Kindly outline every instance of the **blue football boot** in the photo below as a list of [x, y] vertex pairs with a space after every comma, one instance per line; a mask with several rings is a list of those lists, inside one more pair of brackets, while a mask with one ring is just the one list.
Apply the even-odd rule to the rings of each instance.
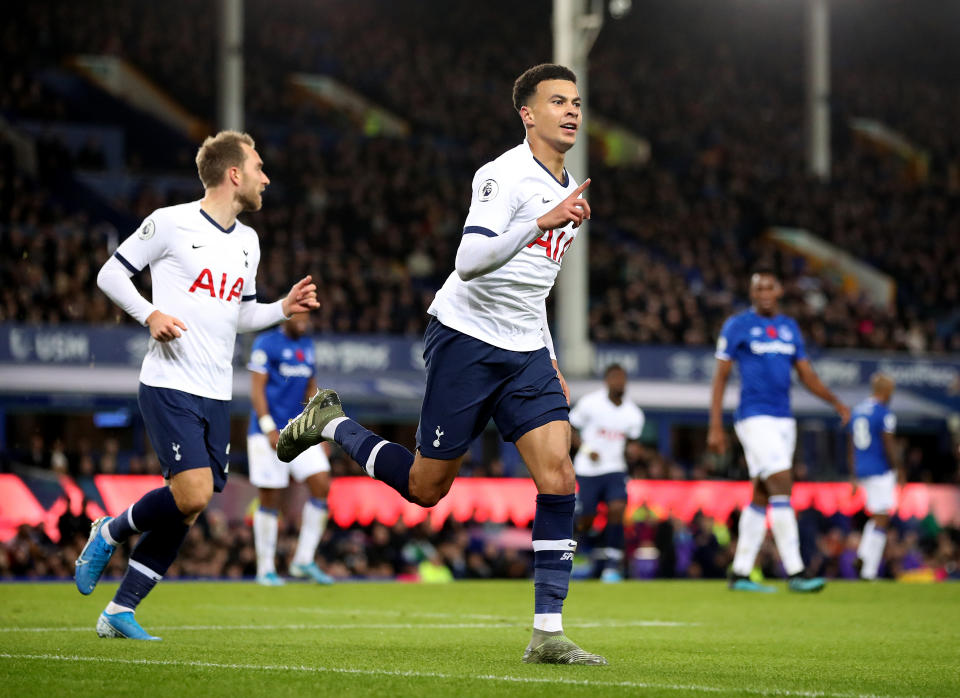
[[622, 582], [624, 578], [620, 571], [614, 568], [605, 568], [602, 572], [601, 577], [601, 581], [605, 583], [617, 583]]
[[124, 612], [111, 614], [104, 611], [99, 617], [96, 628], [98, 636], [102, 638], [114, 638], [153, 641], [158, 641], [163, 638], [150, 635], [136, 622], [133, 612]]
[[804, 578], [797, 576], [792, 576], [788, 582], [788, 590], [800, 593], [814, 593], [822, 591], [826, 583], [822, 577]]
[[259, 585], [271, 587], [284, 586], [286, 582], [274, 571], [272, 571], [256, 577], [256, 581]]
[[113, 517], [103, 516], [93, 522], [88, 540], [75, 563], [75, 583], [81, 594], [88, 595], [94, 590], [105, 568], [116, 548], [104, 539], [101, 529], [111, 521]]
[[306, 565], [298, 564], [291, 565], [289, 572], [292, 577], [306, 579], [308, 578], [319, 584], [326, 585], [330, 585], [334, 583], [334, 579], [322, 571], [314, 561]]
[[759, 593], [775, 593], [776, 589], [775, 587], [758, 583], [746, 577], [739, 576], [735, 576], [730, 579], [729, 588], [734, 591], [741, 591]]

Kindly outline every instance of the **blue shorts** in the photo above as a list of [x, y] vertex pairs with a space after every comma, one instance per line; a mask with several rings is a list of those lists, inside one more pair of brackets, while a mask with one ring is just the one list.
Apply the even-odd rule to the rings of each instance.
[[592, 516], [596, 513], [598, 502], [609, 503], [613, 501], [627, 500], [627, 474], [619, 472], [593, 476], [577, 476], [578, 490], [577, 495], [576, 516]]
[[181, 471], [199, 468], [211, 468], [215, 492], [221, 492], [226, 484], [228, 469], [230, 422], [229, 401], [201, 397], [178, 390], [148, 386], [141, 383], [139, 387], [138, 402], [150, 440], [158, 457], [165, 479]]
[[438, 459], [454, 459], [465, 453], [473, 440], [479, 436], [492, 417], [505, 442], [514, 442], [529, 431], [553, 421], [568, 421], [569, 406], [546, 347], [529, 353], [505, 350], [447, 327], [432, 317], [425, 332], [426, 387], [417, 434], [417, 447], [423, 456]]

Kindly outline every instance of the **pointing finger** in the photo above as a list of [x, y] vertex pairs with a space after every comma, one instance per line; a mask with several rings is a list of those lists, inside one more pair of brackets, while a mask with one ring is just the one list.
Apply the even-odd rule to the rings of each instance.
[[588, 178], [575, 190], [566, 198], [570, 199], [574, 199], [579, 198], [583, 191], [588, 187], [591, 182], [591, 178]]

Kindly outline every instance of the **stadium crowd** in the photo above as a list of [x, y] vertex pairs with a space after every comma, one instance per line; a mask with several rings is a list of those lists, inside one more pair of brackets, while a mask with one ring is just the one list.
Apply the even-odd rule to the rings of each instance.
[[[398, 579], [440, 582], [461, 579], [526, 578], [532, 574], [529, 530], [505, 525], [447, 520], [438, 532], [425, 523], [410, 528], [400, 521], [389, 527], [377, 522], [365, 527], [340, 528], [333, 522], [329, 523], [318, 550], [318, 564], [335, 579]], [[625, 570], [627, 578], [723, 578], [734, 554], [737, 512], [727, 521], [716, 521], [699, 513], [689, 524], [642, 507], [635, 510], [627, 523]], [[252, 580], [256, 572], [256, 558], [250, 521], [228, 521], [221, 511], [212, 510], [205, 513], [190, 532], [187, 542], [166, 578], [219, 578]], [[929, 581], [960, 580], [960, 529], [938, 525], [932, 515], [923, 520], [892, 518], [881, 577]], [[0, 579], [72, 579], [74, 561], [86, 541], [90, 519], [66, 511], [58, 523], [62, 541], [55, 545], [40, 528], [23, 525], [10, 541], [0, 544]], [[857, 579], [856, 552], [865, 515], [826, 517], [813, 509], [797, 513], [802, 547], [812, 573], [838, 579]], [[297, 543], [296, 521], [283, 521], [278, 543], [279, 573], [285, 573]], [[775, 545], [768, 539], [756, 563], [767, 578], [783, 577]], [[581, 579], [595, 576], [590, 556], [591, 540], [583, 541], [573, 574]], [[122, 575], [131, 546], [129, 541], [111, 561], [105, 575], [114, 578]]]
[[[599, 144], [592, 151], [590, 331], [595, 342], [712, 345], [725, 316], [745, 305], [748, 272], [759, 260], [773, 262], [785, 280], [784, 311], [798, 318], [811, 345], [905, 351], [918, 354], [960, 351], [960, 142], [949, 118], [960, 106], [951, 82], [952, 50], [923, 64], [924, 47], [900, 36], [895, 65], [876, 59], [904, 10], [891, 0], [881, 0], [886, 29], [857, 48], [840, 43], [833, 94], [833, 169], [829, 183], [811, 178], [804, 170], [802, 55], [795, 6], [731, 12], [707, 0], [649, 3], [622, 22], [608, 22], [591, 58], [590, 109], [650, 141], [649, 161], [614, 165]], [[278, 298], [290, 277], [310, 272], [324, 284], [323, 304], [313, 320], [319, 332], [423, 333], [426, 308], [451, 267], [474, 169], [521, 135], [507, 95], [517, 69], [550, 56], [548, 3], [492, 3], [515, 21], [488, 27], [475, 4], [353, 2], [350, 13], [335, 11], [331, 2], [248, 0], [245, 112], [273, 181], [264, 210], [247, 220], [260, 231], [263, 253], [257, 287], [265, 298]], [[146, 185], [87, 209], [77, 173], [106, 170], [105, 149], [92, 138], [70, 147], [53, 128], [36, 139], [36, 170], [26, 174], [13, 144], [0, 134], [0, 321], [38, 324], [131, 322], [95, 288], [96, 271], [116, 244], [151, 210], [181, 200], [181, 193], [149, 185], [154, 175], [192, 172], [193, 144], [182, 138], [174, 149], [157, 148], [142, 134], [127, 134], [122, 174], [144, 174]], [[87, 99], [62, 87], [65, 60], [76, 54], [108, 54], [128, 59], [190, 111], [211, 121], [215, 110], [215, 14], [203, 0], [164, 3], [41, 0], [4, 7], [0, 45], [0, 113], [5, 124], [117, 124], [113, 101]], [[511, 531], [454, 523], [440, 532], [400, 526], [342, 530], [330, 526], [319, 550], [324, 569], [337, 578], [411, 576], [427, 578], [527, 577], [533, 564]], [[640, 509], [629, 529], [629, 576], [719, 577], [731, 559], [736, 523], [697, 518], [690, 525]], [[806, 228], [894, 278], [896, 304], [883, 308], [849, 295], [797, 257], [770, 245], [764, 234], [772, 225]], [[252, 576], [256, 561], [249, 526], [210, 515], [195, 529], [168, 577]], [[88, 523], [66, 516], [61, 523], [67, 545], [58, 548], [39, 530], [26, 527], [0, 549], [0, 577], [68, 578]], [[960, 532], [927, 522], [898, 522], [887, 546], [887, 576], [916, 569], [956, 577]], [[96, 473], [158, 471], [155, 456], [122, 453], [117, 443], [48, 445], [36, 440], [16, 461], [88, 477]], [[407, 121], [411, 135], [393, 138], [332, 108], [305, 101], [288, 83], [295, 71], [329, 74]], [[800, 525], [816, 572], [850, 578], [860, 525], [806, 511]], [[922, 169], [851, 134], [850, 118], [873, 117], [917, 143], [926, 156]], [[641, 447], [628, 453], [633, 477], [684, 479], [715, 475], [706, 464], [686, 470]], [[839, 10], [837, 32], [855, 31], [856, 10]], [[907, 453], [912, 480], [930, 480], [919, 460]], [[772, 545], [759, 558], [768, 575], [777, 572]], [[281, 536], [281, 559], [293, 553], [293, 529]], [[683, 21], [689, 39], [656, 29]], [[334, 458], [334, 475], [355, 474], [346, 459]], [[475, 465], [474, 474], [496, 474], [497, 465]], [[107, 574], [122, 571], [126, 556], [116, 556]], [[511, 45], [512, 62], [502, 61], [503, 45]]]
[[[791, 8], [728, 13], [710, 3], [692, 1], [644, 7], [644, 16], [608, 23], [591, 59], [590, 107], [650, 140], [650, 162], [614, 167], [596, 147], [592, 161], [595, 218], [592, 225], [590, 327], [595, 341], [701, 345], [713, 343], [723, 318], [745, 303], [747, 271], [759, 260], [774, 260], [787, 279], [786, 311], [799, 317], [812, 345], [938, 352], [960, 349], [955, 312], [960, 286], [955, 136], [942, 115], [956, 100], [937, 72], [919, 84], [911, 74], [879, 74], [865, 55], [840, 46], [844, 69], [834, 91], [834, 164], [831, 182], [819, 182], [804, 172], [802, 57]], [[328, 290], [316, 322], [318, 330], [420, 334], [425, 309], [449, 269], [468, 197], [464, 191], [473, 168], [519, 136], [508, 98], [513, 69], [497, 59], [504, 42], [514, 40], [523, 65], [549, 54], [548, 26], [536, 3], [523, 7], [513, 28], [486, 28], [472, 5], [441, 13], [426, 2], [411, 10], [362, 1], [348, 13], [331, 12], [329, 5], [248, 2], [247, 115], [251, 130], [261, 139], [268, 171], [276, 182], [263, 212], [249, 218], [262, 234], [261, 293], [276, 297], [275, 280], [310, 270]], [[159, 7], [138, 3], [111, 3], [107, 22], [83, 3], [30, 3], [19, 19], [38, 28], [36, 42], [7, 31], [2, 38], [4, 58], [19, 67], [4, 79], [0, 104], [12, 118], [64, 119], [72, 104], [43, 77], [71, 54], [98, 52], [126, 57], [198, 115], [213, 116], [214, 47], [198, 38], [214, 32], [215, 16], [195, 0]], [[72, 167], [97, 169], [102, 162], [93, 143], [68, 154], [53, 136], [44, 141], [42, 161], [63, 166], [40, 167], [34, 183], [5, 165], [0, 188], [30, 202], [10, 208], [3, 221], [3, 274], [19, 282], [17, 291], [5, 290], [0, 319], [99, 322], [120, 317], [103, 303], [90, 275], [126, 230], [111, 229], [86, 214], [63, 210], [58, 193]], [[898, 287], [896, 305], [883, 308], [845, 294], [800, 259], [768, 246], [763, 233], [771, 226], [804, 227], [891, 275]], [[329, 108], [303, 101], [288, 85], [290, 73], [328, 73], [404, 118], [412, 127], [409, 138], [384, 137]], [[924, 177], [913, 177], [899, 156], [883, 153], [850, 135], [849, 118], [871, 116], [923, 143], [930, 158]], [[189, 170], [190, 146], [185, 141], [177, 152], [149, 152], [134, 139], [126, 151], [130, 171]], [[174, 195], [145, 187], [118, 204], [132, 224]], [[680, 22], [695, 40], [684, 44], [654, 28]], [[169, 40], [210, 50], [159, 51]], [[540, 23], [545, 31], [528, 36], [503, 36]], [[441, 90], [423, 80], [427, 75], [445, 75]], [[638, 41], [646, 47], [641, 57], [624, 48]]]

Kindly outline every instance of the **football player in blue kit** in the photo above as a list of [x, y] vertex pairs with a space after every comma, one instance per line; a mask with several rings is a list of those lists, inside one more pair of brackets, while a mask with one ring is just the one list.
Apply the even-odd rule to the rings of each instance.
[[254, 341], [248, 366], [251, 373], [251, 396], [252, 408], [247, 440], [250, 482], [259, 488], [259, 506], [253, 517], [254, 542], [257, 554], [257, 582], [266, 586], [281, 586], [285, 582], [276, 572], [275, 561], [278, 534], [279, 510], [283, 490], [289, 485], [290, 477], [307, 485], [311, 495], [302, 508], [298, 544], [289, 570], [292, 577], [311, 579], [319, 584], [330, 584], [334, 581], [316, 564], [315, 555], [328, 518], [327, 497], [330, 485], [330, 465], [322, 446], [308, 449], [288, 464], [279, 460], [276, 451], [279, 434], [278, 425], [283, 425], [299, 413], [305, 401], [317, 391], [313, 342], [309, 337], [310, 321], [308, 313], [297, 313], [279, 327], [258, 336]]
[[864, 527], [857, 553], [861, 565], [860, 574], [863, 579], [876, 579], [885, 546], [890, 512], [895, 506], [897, 480], [903, 482], [904, 472], [897, 455], [894, 440], [897, 419], [888, 407], [895, 388], [894, 380], [886, 374], [876, 373], [871, 378], [871, 396], [854, 406], [849, 427], [849, 461], [851, 469], [851, 483], [854, 493], [859, 486], [865, 490], [867, 509], [872, 516]]
[[277, 454], [286, 461], [322, 439], [335, 440], [373, 477], [390, 485], [409, 501], [432, 507], [448, 492], [468, 448], [492, 417], [504, 439], [515, 443], [538, 489], [533, 535], [535, 607], [532, 637], [523, 655], [523, 662], [594, 665], [607, 664], [603, 657], [583, 651], [563, 634], [562, 615], [576, 544], [573, 538], [576, 478], [570, 456], [569, 398], [564, 379], [558, 370], [544, 304], [581, 222], [590, 217], [590, 205], [581, 196], [590, 180], [578, 185], [564, 167], [564, 155], [575, 143], [582, 122], [581, 101], [573, 72], [562, 66], [544, 63], [527, 70], [515, 82], [512, 99], [526, 132], [526, 140], [477, 170], [472, 183], [472, 199], [457, 253], [455, 267], [428, 310], [432, 317], [425, 333], [426, 384], [415, 453], [379, 437], [344, 415], [336, 392], [321, 389], [298, 418], [282, 430]]
[[803, 339], [794, 319], [779, 313], [782, 285], [773, 271], [761, 268], [750, 277], [751, 308], [729, 318], [723, 326], [716, 350], [716, 368], [712, 389], [708, 438], [708, 449], [723, 455], [727, 447], [722, 421], [723, 397], [733, 363], [737, 363], [741, 379], [740, 401], [735, 416], [735, 430], [743, 448], [753, 485], [752, 503], [741, 512], [737, 545], [729, 588], [739, 591], [773, 592], [773, 587], [756, 583], [749, 578], [766, 533], [766, 513], [769, 505], [774, 539], [789, 580], [788, 589], [798, 592], [819, 592], [825, 585], [823, 578], [807, 578], [800, 551], [796, 516], [790, 502], [792, 483], [791, 471], [796, 439], [796, 423], [792, 415], [790, 401], [791, 374], [794, 367], [801, 383], [816, 396], [833, 406], [845, 426], [851, 411], [819, 379], [807, 358]]

